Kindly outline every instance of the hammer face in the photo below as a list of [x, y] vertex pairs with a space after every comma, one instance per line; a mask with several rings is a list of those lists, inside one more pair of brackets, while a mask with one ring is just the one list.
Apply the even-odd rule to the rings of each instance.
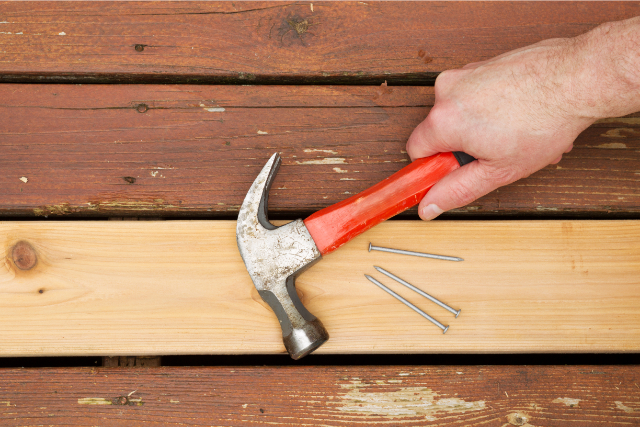
[[279, 156], [275, 153], [255, 180], [244, 201], [239, 213], [237, 228], [237, 239], [238, 247], [252, 281], [264, 301], [268, 303], [278, 317], [282, 330], [285, 347], [294, 359], [300, 358], [314, 350], [328, 339], [328, 335], [321, 322], [306, 309], [299, 299], [295, 289], [295, 278], [314, 263], [322, 258], [320, 253], [302, 220], [297, 220], [277, 228], [268, 222], [267, 209], [268, 192], [280, 162]]

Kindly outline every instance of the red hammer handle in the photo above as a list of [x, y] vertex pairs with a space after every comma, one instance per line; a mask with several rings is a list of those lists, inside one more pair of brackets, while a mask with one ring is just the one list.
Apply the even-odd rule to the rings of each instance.
[[319, 211], [308, 217], [303, 221], [322, 255], [330, 253], [360, 234], [395, 215], [408, 209], [419, 203], [432, 186], [449, 173], [463, 165], [476, 159], [464, 153], [442, 153], [426, 158], [418, 159], [386, 179], [364, 191], [349, 198]]

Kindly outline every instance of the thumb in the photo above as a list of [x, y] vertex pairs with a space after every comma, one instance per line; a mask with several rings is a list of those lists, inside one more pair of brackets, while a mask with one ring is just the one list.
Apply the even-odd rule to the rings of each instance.
[[424, 220], [431, 220], [446, 211], [464, 206], [499, 187], [515, 181], [517, 179], [512, 171], [496, 170], [488, 166], [481, 159], [465, 165], [446, 176], [432, 187], [419, 204], [419, 215]]

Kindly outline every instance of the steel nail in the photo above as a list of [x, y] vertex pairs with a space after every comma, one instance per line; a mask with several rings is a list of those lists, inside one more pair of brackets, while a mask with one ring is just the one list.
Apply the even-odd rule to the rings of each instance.
[[454, 257], [441, 255], [432, 254], [402, 250], [389, 248], [374, 246], [370, 243], [369, 246], [369, 252], [373, 250], [392, 253], [407, 255], [422, 257], [435, 259], [453, 261], [464, 261], [464, 259], [458, 257]]
[[436, 325], [443, 330], [443, 334], [446, 333], [449, 327], [444, 325], [403, 298], [372, 277], [365, 274], [365, 277], [373, 283], [397, 299], [409, 307], [428, 320]]
[[456, 310], [435, 298], [418, 288], [391, 273], [380, 267], [374, 266], [376, 270], [402, 284], [426, 298], [455, 315], [456, 319], [462, 310]]

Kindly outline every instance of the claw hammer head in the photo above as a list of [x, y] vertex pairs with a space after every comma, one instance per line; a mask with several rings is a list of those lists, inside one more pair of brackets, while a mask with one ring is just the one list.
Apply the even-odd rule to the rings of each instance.
[[276, 153], [270, 159], [255, 180], [248, 193], [239, 212], [236, 232], [238, 248], [251, 278], [262, 299], [273, 309], [280, 323], [285, 347], [293, 359], [298, 359], [310, 353], [328, 340], [329, 336], [322, 323], [305, 308], [297, 295], [295, 287], [295, 278], [308, 268], [321, 259], [321, 255], [306, 227], [300, 219], [279, 227], [270, 223], [267, 215], [268, 193], [281, 162], [280, 156]]

